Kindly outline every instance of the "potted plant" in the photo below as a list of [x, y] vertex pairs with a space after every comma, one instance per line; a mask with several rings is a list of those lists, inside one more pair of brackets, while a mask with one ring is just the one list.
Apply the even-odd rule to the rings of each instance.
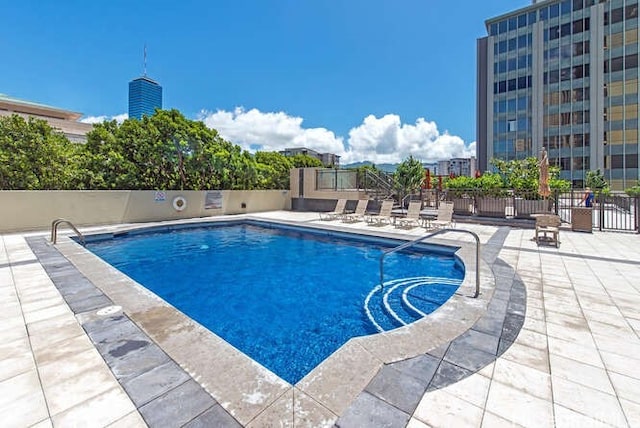
[[454, 213], [464, 215], [471, 215], [473, 212], [474, 201], [473, 197], [477, 189], [477, 184], [476, 179], [465, 176], [457, 176], [459, 177], [450, 178], [446, 180], [444, 185], [447, 190], [448, 199], [453, 202], [454, 209]]
[[511, 200], [509, 190], [506, 188], [504, 178], [498, 173], [485, 173], [481, 177], [474, 179], [477, 180], [478, 192], [476, 200], [477, 210], [478, 215], [494, 217], [506, 217], [507, 213], [507, 208], [510, 204]]

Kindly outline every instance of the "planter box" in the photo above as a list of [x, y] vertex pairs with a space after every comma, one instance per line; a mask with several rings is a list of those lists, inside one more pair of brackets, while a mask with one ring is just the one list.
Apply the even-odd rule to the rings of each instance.
[[593, 209], [584, 207], [571, 207], [572, 229], [574, 231], [578, 231], [592, 233], [593, 217]]
[[452, 200], [454, 208], [454, 213], [458, 215], [473, 215], [474, 198], [455, 198]]
[[[500, 198], [482, 197], [477, 199], [478, 207], [477, 205], [478, 210], [477, 215], [482, 216], [495, 217], [506, 218], [507, 214], [506, 212], [507, 206], [511, 206], [510, 202], [511, 198]], [[509, 207], [512, 209], [514, 207]]]
[[529, 200], [517, 198], [515, 199], [516, 217], [521, 218], [530, 218], [530, 214], [541, 213], [546, 213], [550, 212], [549, 208], [550, 204], [550, 200]]

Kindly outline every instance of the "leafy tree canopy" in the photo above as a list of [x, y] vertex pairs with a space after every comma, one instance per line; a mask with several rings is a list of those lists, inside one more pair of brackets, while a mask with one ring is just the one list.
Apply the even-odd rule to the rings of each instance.
[[254, 156], [232, 143], [221, 138], [215, 130], [207, 128], [201, 121], [187, 120], [178, 110], [157, 110], [154, 115], [139, 120], [129, 119], [120, 124], [114, 121], [97, 124], [87, 135], [87, 144], [71, 143], [64, 135], [53, 130], [45, 120], [26, 119], [16, 115], [0, 118], [0, 189], [118, 189], [149, 190], [258, 189], [289, 188], [289, 170], [296, 162], [302, 166], [322, 166], [319, 160], [304, 155], [291, 160], [277, 153], [260, 152]]

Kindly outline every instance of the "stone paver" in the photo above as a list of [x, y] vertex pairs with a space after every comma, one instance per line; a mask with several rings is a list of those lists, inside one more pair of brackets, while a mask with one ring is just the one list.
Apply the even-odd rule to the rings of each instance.
[[[303, 427], [317, 421], [291, 411], [291, 401], [313, 403], [324, 426], [408, 426], [417, 428], [445, 426], [479, 427], [520, 426], [602, 426], [629, 427], [640, 426], [640, 376], [637, 369], [640, 365], [640, 242], [635, 235], [608, 232], [588, 234], [561, 230], [561, 248], [539, 247], [531, 240], [534, 231], [458, 223], [458, 227], [472, 230], [482, 236], [484, 258], [491, 260], [497, 286], [487, 312], [471, 329], [452, 342], [409, 359], [386, 365], [360, 391], [353, 403], [336, 402], [328, 409], [317, 404], [314, 394], [325, 402], [330, 391], [288, 392], [252, 423], [277, 423], [278, 408], [293, 412], [294, 418], [284, 417], [281, 422]], [[81, 316], [112, 303], [73, 269], [61, 265], [67, 260], [60, 255], [45, 255], [38, 259], [21, 234], [0, 235], [0, 410], [4, 426], [123, 426], [167, 425], [210, 426], [216, 423], [239, 426], [237, 421], [187, 374], [124, 318], [89, 319]], [[276, 212], [252, 216], [320, 224], [316, 214]], [[138, 354], [154, 364], [118, 365]], [[362, 223], [340, 224], [346, 229], [370, 229]], [[398, 232], [417, 237], [425, 232], [417, 228]], [[390, 225], [375, 230], [397, 233]], [[340, 390], [340, 376], [335, 377], [336, 390]]]

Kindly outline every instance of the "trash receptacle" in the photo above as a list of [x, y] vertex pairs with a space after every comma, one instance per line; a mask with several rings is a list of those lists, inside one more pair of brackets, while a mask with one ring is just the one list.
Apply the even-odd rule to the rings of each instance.
[[571, 210], [572, 220], [571, 218], [572, 230], [576, 231], [592, 233], [593, 215], [593, 208], [581, 207], [572, 207]]

